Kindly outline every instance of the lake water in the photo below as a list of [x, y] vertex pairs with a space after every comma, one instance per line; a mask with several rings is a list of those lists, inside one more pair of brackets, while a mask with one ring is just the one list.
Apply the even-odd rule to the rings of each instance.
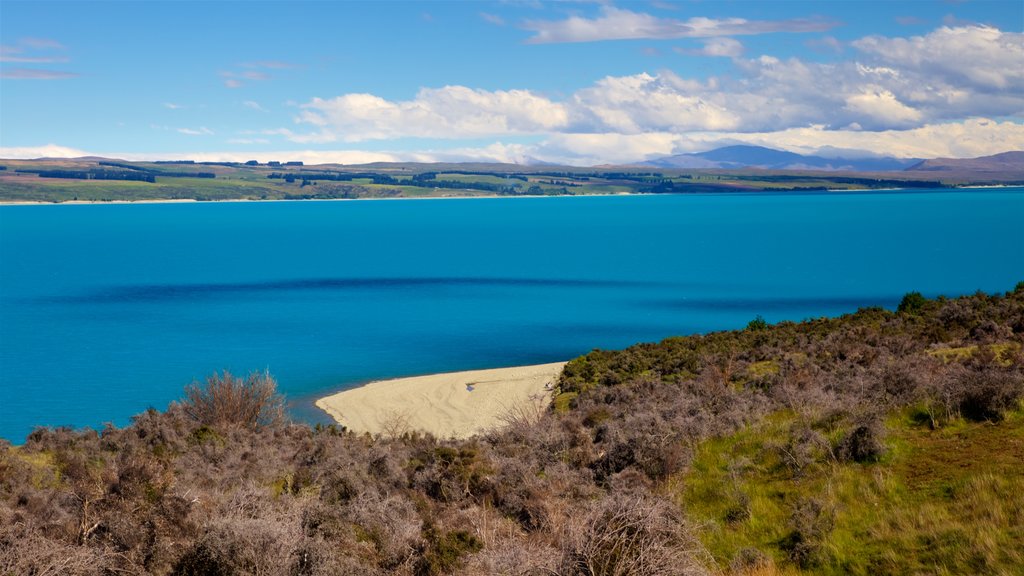
[[929, 295], [1009, 290], [1024, 277], [1023, 188], [922, 192], [698, 195], [379, 201], [19, 206], [0, 206], [0, 436], [19, 444], [35, 425], [99, 426], [108, 421], [121, 425], [148, 407], [165, 408], [193, 380], [225, 368], [239, 374], [269, 369], [292, 402], [293, 414], [305, 420], [326, 420], [310, 403], [315, 397], [376, 378], [566, 360], [596, 347], [616, 348], [675, 335], [741, 327], [758, 314], [771, 321], [841, 314], [869, 304], [894, 307], [904, 293], [915, 289]]

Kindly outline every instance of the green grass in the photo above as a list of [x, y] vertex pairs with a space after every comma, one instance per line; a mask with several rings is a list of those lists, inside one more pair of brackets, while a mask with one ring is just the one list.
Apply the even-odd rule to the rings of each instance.
[[838, 463], [822, 453], [796, 477], [783, 457], [796, 416], [778, 412], [754, 427], [699, 445], [690, 470], [673, 484], [679, 500], [699, 526], [702, 539], [720, 569], [724, 569], [742, 548], [756, 548], [771, 557], [777, 567], [798, 571], [783, 545], [794, 530], [793, 515], [798, 503], [816, 499], [833, 519], [811, 560], [803, 568], [806, 574], [1021, 574], [1024, 563], [1024, 414], [1020, 409], [998, 424], [960, 421], [937, 431], [913, 424], [910, 417], [899, 414], [888, 419], [887, 453], [877, 463]]
[[[495, 193], [471, 189], [474, 184], [516, 185], [524, 192], [533, 186], [540, 186], [542, 194], [615, 194], [643, 192], [650, 189], [658, 178], [641, 181], [601, 177], [602, 172], [591, 168], [545, 167], [533, 171], [527, 167], [495, 168], [494, 173], [462, 174], [443, 171], [464, 169], [489, 172], [493, 165], [486, 164], [462, 165], [404, 164], [344, 167], [339, 165], [309, 166], [302, 167], [188, 164], [159, 164], [151, 162], [120, 162], [138, 169], [157, 173], [157, 183], [38, 178], [30, 174], [17, 174], [16, 170], [63, 169], [89, 170], [99, 168], [96, 159], [56, 159], [52, 160], [0, 160], [8, 169], [0, 172], [0, 201], [126, 201], [191, 198], [205, 200], [246, 199], [279, 199], [288, 196], [318, 195], [317, 189], [266, 177], [272, 173], [290, 173], [296, 175], [332, 171], [388, 174], [400, 180], [396, 186], [384, 187], [399, 191], [401, 196], [420, 197], [477, 196]], [[871, 187], [873, 180], [869, 177], [854, 183], [837, 181], [842, 175], [833, 178], [828, 174], [742, 171], [732, 174], [720, 171], [659, 170], [660, 178], [672, 179], [681, 191], [737, 191], [782, 190], [813, 187], [834, 189]], [[437, 170], [437, 180], [464, 182], [468, 189], [435, 189], [403, 185], [413, 174]], [[187, 172], [213, 172], [217, 177], [212, 179], [175, 178], [159, 176], [159, 172]], [[358, 178], [348, 183], [372, 190], [368, 196], [375, 196], [376, 187], [369, 178]], [[564, 176], [545, 175], [547, 171], [566, 172]], [[505, 171], [528, 179], [506, 178]], [[936, 187], [948, 183], [936, 179]], [[563, 187], [561, 182], [580, 185]], [[916, 173], [915, 178], [926, 177]]]

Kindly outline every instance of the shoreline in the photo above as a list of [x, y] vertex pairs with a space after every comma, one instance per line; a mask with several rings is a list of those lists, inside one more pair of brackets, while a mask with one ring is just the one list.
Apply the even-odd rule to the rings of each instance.
[[443, 373], [376, 381], [319, 398], [313, 403], [336, 422], [354, 432], [374, 435], [397, 436], [414, 431], [428, 432], [439, 438], [464, 438], [501, 427], [516, 416], [528, 416], [544, 409], [551, 402], [553, 389], [566, 361], [545, 364]]
[[813, 194], [899, 192], [928, 192], [982, 189], [1024, 188], [1024, 185], [997, 184], [999, 185], [984, 185], [937, 187], [933, 189], [906, 188], [825, 189], [816, 191], [775, 189], [704, 192], [646, 193], [623, 192], [604, 194], [517, 195], [434, 196], [414, 197], [405, 196], [397, 197], [338, 198], [270, 199], [232, 198], [216, 200], [200, 200], [191, 198], [99, 201], [91, 200], [72, 200], [56, 202], [32, 200], [20, 201], [0, 200], [0, 206], [31, 206], [102, 205], [169, 204], [208, 204], [233, 203], [320, 202], [379, 201], [406, 201], [494, 199], [518, 199], [605, 197], [701, 195], [734, 194], [784, 193]]

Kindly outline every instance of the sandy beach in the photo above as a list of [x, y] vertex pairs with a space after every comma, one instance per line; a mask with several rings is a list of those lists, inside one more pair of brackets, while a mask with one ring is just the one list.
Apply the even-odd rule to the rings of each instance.
[[554, 386], [565, 361], [548, 364], [446, 373], [372, 382], [364, 386], [334, 394], [317, 400], [316, 405], [349, 429], [359, 433], [392, 435], [414, 430], [426, 431], [442, 438], [454, 437], [463, 438], [504, 425], [504, 416], [517, 409], [546, 406], [551, 400], [549, 386]]

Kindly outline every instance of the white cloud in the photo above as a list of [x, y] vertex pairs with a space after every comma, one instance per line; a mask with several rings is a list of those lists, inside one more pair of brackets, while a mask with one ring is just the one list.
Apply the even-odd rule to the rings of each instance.
[[182, 105], [176, 104], [174, 103], [166, 102], [162, 104], [165, 108], [173, 110], [183, 109], [185, 107]]
[[0, 62], [41, 64], [50, 63], [64, 63], [70, 60], [62, 54], [54, 54], [50, 51], [64, 49], [63, 45], [54, 40], [39, 38], [21, 38], [14, 44], [8, 44], [0, 45]]
[[64, 79], [78, 77], [77, 73], [49, 70], [22, 68], [5, 68], [0, 70], [0, 78], [9, 79], [48, 80]]
[[483, 20], [495, 25], [500, 26], [505, 26], [505, 20], [501, 16], [494, 14], [484, 12], [480, 12], [479, 15]]
[[1024, 90], [1024, 33], [1004, 32], [996, 28], [985, 26], [965, 26], [956, 28], [942, 27], [924, 36], [916, 36], [909, 38], [889, 38], [878, 36], [870, 36], [854, 41], [853, 46], [880, 61], [901, 68], [915, 71], [946, 83], [965, 84], [980, 90]]
[[744, 47], [739, 41], [732, 38], [720, 37], [708, 39], [704, 43], [704, 47], [701, 52], [703, 55], [736, 58], [742, 55], [744, 51]]
[[176, 131], [182, 134], [196, 136], [212, 135], [216, 133], [204, 126], [195, 129], [191, 128], [177, 128]]
[[688, 82], [668, 73], [655, 76], [644, 74], [622, 77], [607, 77], [597, 82], [593, 87], [577, 92], [573, 99], [573, 106], [578, 117], [589, 118], [593, 130], [599, 132], [611, 131], [623, 133], [637, 133], [653, 131], [675, 131], [736, 129], [739, 125], [739, 118], [720, 105], [710, 101], [703, 96], [707, 87], [699, 83]]
[[717, 19], [698, 17], [683, 20], [664, 18], [610, 6], [602, 6], [600, 16], [593, 18], [572, 16], [564, 20], [552, 21], [531, 20], [524, 23], [524, 28], [535, 33], [527, 42], [532, 43], [588, 42], [608, 40], [702, 38], [726, 36], [762, 34], [776, 32], [818, 32], [832, 29], [837, 23], [818, 19], [799, 19], [768, 21], [761, 21], [732, 18]]
[[91, 155], [89, 153], [79, 149], [56, 145], [51, 143], [43, 146], [27, 147], [4, 147], [0, 146], [0, 158], [11, 159], [61, 158], [73, 158]]
[[543, 132], [562, 129], [568, 124], [568, 113], [565, 106], [525, 90], [493, 91], [477, 90], [461, 86], [447, 86], [439, 89], [423, 88], [412, 101], [390, 101], [371, 94], [348, 94], [327, 100], [316, 98], [304, 105], [297, 121], [319, 127], [320, 133], [312, 135], [288, 135], [293, 141], [354, 141], [408, 137], [461, 138], [506, 134]]
[[830, 130], [821, 125], [768, 132], [710, 132], [624, 134], [557, 134], [524, 151], [526, 155], [554, 162], [576, 165], [586, 165], [628, 163], [676, 154], [698, 152], [733, 144], [746, 144], [763, 146], [805, 154], [820, 154], [828, 156], [864, 157], [882, 155], [906, 158], [926, 158], [945, 157], [968, 158], [989, 155], [1011, 150], [1024, 150], [1024, 125], [1012, 122], [997, 122], [989, 119], [977, 118], [961, 122], [934, 124], [906, 130], [865, 131], [861, 130]]
[[919, 121], [922, 115], [919, 111], [908, 106], [898, 100], [892, 92], [884, 89], [873, 89], [869, 87], [857, 94], [851, 95], [846, 98], [846, 108], [860, 116], [865, 116], [889, 126], [910, 126]]
[[[669, 71], [607, 77], [558, 100], [526, 90], [488, 91], [462, 86], [423, 89], [411, 100], [389, 100], [373, 94], [353, 93], [326, 99], [317, 98], [301, 106], [296, 122], [312, 130], [283, 130], [280, 134], [297, 143], [351, 142], [409, 137], [451, 139], [531, 134], [544, 135], [555, 133], [636, 134], [654, 132], [721, 131], [768, 132], [819, 125], [832, 129], [856, 126], [867, 131], [909, 128], [976, 117], [1008, 117], [1024, 115], [1024, 55], [1013, 52], [1024, 35], [999, 32], [990, 28], [974, 27], [966, 29], [942, 28], [925, 37], [904, 40], [870, 37], [852, 43], [862, 53], [858, 59], [833, 62], [810, 62], [796, 58], [780, 59], [769, 55], [741, 58], [742, 44], [730, 38], [709, 37], [700, 53], [732, 57], [736, 73], [702, 80], [683, 78]], [[929, 52], [945, 39], [954, 38], [970, 56], [970, 67], [950, 56], [941, 63]]]
[[[801, 153], [851, 157], [885, 155], [928, 158], [945, 157], [968, 158], [1024, 149], [1024, 124], [977, 118], [960, 122], [933, 124], [906, 130], [865, 131], [861, 130], [830, 130], [821, 125], [766, 132], [733, 132], [701, 131], [684, 133], [656, 132], [637, 134], [553, 134], [537, 144], [509, 144], [497, 142], [484, 146], [412, 151], [320, 150], [147, 153], [92, 152], [52, 144], [38, 147], [0, 148], [0, 158], [23, 158], [99, 156], [129, 160], [181, 160], [242, 162], [253, 159], [263, 162], [297, 160], [308, 164], [329, 163], [356, 164], [375, 162], [443, 162], [476, 161], [523, 163], [535, 160], [582, 166], [629, 163], [675, 154], [700, 151], [731, 144], [759, 145]], [[240, 138], [232, 143], [263, 143], [260, 138], [244, 142]]]
[[261, 106], [258, 102], [249, 100], [241, 102], [243, 106], [248, 109], [257, 111], [266, 112], [267, 110]]

